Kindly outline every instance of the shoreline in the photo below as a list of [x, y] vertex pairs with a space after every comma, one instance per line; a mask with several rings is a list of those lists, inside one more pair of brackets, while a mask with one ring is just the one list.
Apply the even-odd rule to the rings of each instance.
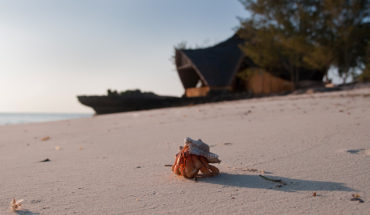
[[95, 114], [83, 113], [43, 113], [21, 112], [1, 112], [0, 115], [0, 126], [14, 125], [23, 124], [33, 123], [46, 122], [62, 121], [63, 120], [76, 119], [90, 117], [94, 115]]

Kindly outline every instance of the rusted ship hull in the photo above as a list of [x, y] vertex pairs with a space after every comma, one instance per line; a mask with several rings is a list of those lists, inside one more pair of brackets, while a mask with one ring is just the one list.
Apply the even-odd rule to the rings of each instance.
[[89, 107], [93, 108], [96, 114], [105, 114], [112, 113], [133, 111], [142, 110], [146, 110], [160, 108], [175, 106], [179, 106], [184, 102], [180, 97], [161, 96], [153, 98], [133, 98], [135, 97], [130, 98], [118, 96], [77, 96], [80, 103]]

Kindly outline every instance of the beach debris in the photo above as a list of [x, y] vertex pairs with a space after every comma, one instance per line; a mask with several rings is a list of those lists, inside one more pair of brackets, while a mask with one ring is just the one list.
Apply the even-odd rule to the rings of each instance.
[[282, 185], [286, 185], [286, 183], [279, 179], [275, 179], [269, 178], [265, 176], [261, 175], [258, 176], [262, 178], [265, 180], [271, 181], [276, 183], [280, 183]]
[[261, 174], [266, 174], [264, 173], [269, 174], [271, 173], [269, 172], [265, 172], [265, 170], [261, 170], [254, 168], [246, 168], [232, 167], [228, 167], [231, 168], [234, 170], [248, 172], [256, 173]]
[[242, 170], [245, 170], [243, 171], [254, 172], [258, 172], [264, 174], [264, 170], [260, 170], [253, 168], [247, 168]]
[[48, 136], [44, 136], [46, 137], [41, 138], [41, 141], [46, 141], [50, 139], [50, 137]]
[[359, 201], [359, 203], [364, 203], [364, 200], [361, 199], [359, 194], [352, 194], [353, 199], [352, 197], [351, 200], [352, 201]]
[[59, 151], [60, 149], [61, 151], [61, 147], [59, 146], [55, 146], [55, 150]]
[[52, 161], [48, 158], [45, 159], [39, 162], [48, 162]]
[[[216, 154], [210, 152], [209, 146], [200, 139], [196, 140], [190, 139], [192, 138], [187, 137], [184, 142], [185, 142], [184, 146], [179, 146], [179, 152], [176, 154], [175, 161], [171, 168], [174, 173], [178, 175], [182, 176], [186, 178], [192, 178], [203, 177], [215, 176], [219, 174], [219, 169], [208, 163], [220, 163], [221, 161]], [[198, 174], [200, 170], [202, 174]]]
[[345, 151], [348, 153], [354, 154], [358, 154], [366, 150], [364, 149], [352, 149]]
[[168, 167], [172, 167], [172, 165], [170, 164], [166, 164], [163, 166]]
[[317, 193], [315, 192], [311, 195], [314, 197], [318, 196], [317, 195]]
[[17, 201], [14, 197], [10, 203], [10, 208], [12, 212], [13, 210], [13, 212], [21, 208], [22, 204], [22, 202], [25, 200], [21, 199]]
[[31, 204], [37, 204], [41, 202], [41, 200], [31, 200]]
[[247, 111], [242, 114], [247, 115], [253, 112], [250, 110], [249, 110]]

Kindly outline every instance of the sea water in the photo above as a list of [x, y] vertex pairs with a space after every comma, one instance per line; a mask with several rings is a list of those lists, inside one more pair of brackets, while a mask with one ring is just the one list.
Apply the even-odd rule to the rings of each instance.
[[70, 113], [18, 113], [0, 113], [0, 125], [17, 124], [29, 123], [40, 122], [56, 121], [70, 119], [91, 117], [93, 114]]

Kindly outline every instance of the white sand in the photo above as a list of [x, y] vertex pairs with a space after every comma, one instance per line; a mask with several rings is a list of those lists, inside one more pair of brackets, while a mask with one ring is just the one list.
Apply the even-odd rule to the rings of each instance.
[[[344, 92], [298, 95], [236, 101], [185, 107], [107, 115], [83, 119], [44, 123], [7, 126], [0, 126], [0, 214], [9, 214], [9, 203], [13, 197], [24, 200], [23, 210], [17, 214], [213, 214], [370, 214], [370, 88]], [[165, 164], [172, 164], [174, 155], [186, 136], [200, 138], [211, 146], [211, 150], [219, 155], [222, 163], [218, 166], [222, 173], [217, 177], [195, 181], [184, 179], [173, 174]], [[264, 170], [264, 176], [282, 180], [288, 184], [279, 188], [276, 183], [263, 179], [250, 169]], [[350, 200], [355, 193], [359, 194], [365, 203]], [[51, 136], [48, 141], [40, 141], [44, 136]], [[44, 163], [38, 162], [47, 158], [52, 161]]]

